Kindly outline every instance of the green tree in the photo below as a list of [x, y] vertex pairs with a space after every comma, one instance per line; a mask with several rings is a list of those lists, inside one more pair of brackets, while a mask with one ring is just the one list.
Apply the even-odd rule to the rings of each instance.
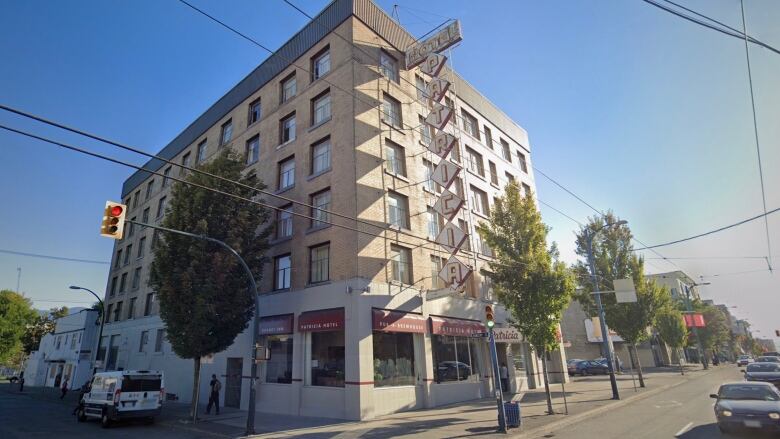
[[[703, 347], [705, 351], [703, 355], [708, 359], [713, 355], [718, 353], [723, 345], [728, 343], [730, 336], [730, 328], [727, 322], [726, 317], [719, 308], [696, 300], [693, 305], [694, 311], [699, 312], [703, 315], [705, 323], [704, 328], [698, 328], [698, 333]], [[708, 350], [711, 352], [709, 357], [706, 352]]]
[[21, 295], [11, 290], [2, 290], [0, 293], [0, 364], [11, 365], [19, 356], [23, 349], [22, 338], [28, 325], [32, 324], [36, 317], [36, 311], [33, 309], [30, 301]]
[[683, 320], [682, 313], [677, 309], [672, 306], [667, 306], [658, 313], [655, 326], [658, 331], [661, 338], [666, 344], [678, 352], [678, 362], [680, 366], [681, 374], [685, 374], [682, 362], [682, 356], [678, 350], [684, 347], [688, 336], [688, 332]]
[[[192, 417], [197, 415], [196, 396], [199, 388], [200, 362], [202, 357], [222, 351], [231, 345], [238, 334], [245, 330], [254, 312], [254, 299], [249, 288], [249, 279], [236, 257], [215, 243], [170, 233], [160, 233], [151, 270], [150, 284], [158, 294], [161, 318], [166, 324], [167, 337], [175, 353], [182, 358], [194, 359], [194, 379], [192, 405]], [[262, 275], [262, 267], [271, 227], [263, 227], [270, 217], [269, 210], [256, 204], [246, 202], [187, 184], [177, 183], [172, 188], [171, 200], [163, 222], [164, 227], [203, 235], [223, 241], [238, 252], [246, 262], [258, 283]], [[188, 181], [247, 198], [256, 197], [256, 191], [250, 188], [261, 189], [265, 187], [252, 170], [244, 174], [244, 161], [226, 150], [212, 161], [202, 165], [201, 170], [247, 185], [240, 186], [198, 173], [188, 175]]]
[[59, 308], [51, 308], [47, 313], [43, 314], [37, 315], [34, 321], [27, 326], [23, 335], [22, 340], [24, 353], [28, 355], [39, 348], [40, 342], [43, 336], [55, 332], [56, 323], [56, 319], [68, 315], [69, 311], [68, 307], [63, 306]]
[[496, 257], [489, 264], [490, 271], [484, 270], [483, 274], [491, 278], [499, 300], [510, 312], [512, 325], [520, 331], [543, 360], [544, 378], [549, 414], [553, 413], [547, 373], [546, 354], [559, 348], [559, 323], [564, 309], [569, 302], [575, 287], [574, 279], [564, 263], [557, 260], [556, 246], [547, 247], [548, 228], [543, 222], [532, 195], [522, 196], [518, 185], [511, 181], [506, 187], [503, 196], [497, 200], [490, 214], [489, 222], [479, 224], [477, 230], [486, 243], [494, 249]]
[[636, 349], [636, 345], [648, 339], [650, 334], [648, 330], [654, 323], [658, 312], [669, 304], [671, 299], [668, 293], [654, 282], [645, 279], [643, 258], [634, 253], [630, 228], [625, 224], [618, 226], [603, 228], [604, 224], [614, 224], [620, 220], [611, 211], [603, 216], [591, 217], [587, 225], [583, 226], [577, 236], [577, 254], [585, 259], [575, 265], [574, 270], [584, 289], [576, 295], [576, 299], [587, 309], [595, 311], [597, 308], [592, 294], [594, 287], [587, 262], [587, 250], [586, 231], [592, 234], [599, 230], [594, 236], [592, 245], [599, 289], [603, 291], [613, 290], [613, 280], [629, 278], [633, 280], [637, 297], [637, 303], [617, 303], [615, 294], [602, 294], [602, 302], [609, 328], [615, 331], [627, 344], [631, 361], [637, 368], [640, 386], [645, 387], [642, 369]]

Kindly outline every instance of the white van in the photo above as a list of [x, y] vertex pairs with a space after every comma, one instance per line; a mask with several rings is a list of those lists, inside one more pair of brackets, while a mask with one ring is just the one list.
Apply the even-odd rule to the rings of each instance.
[[136, 371], [117, 371], [96, 373], [92, 379], [90, 392], [84, 395], [77, 413], [78, 422], [83, 422], [90, 418], [100, 419], [102, 425], [105, 429], [113, 422], [121, 419], [136, 418], [144, 418], [151, 423], [161, 412], [162, 402], [164, 398], [164, 385], [162, 372], [142, 370]]

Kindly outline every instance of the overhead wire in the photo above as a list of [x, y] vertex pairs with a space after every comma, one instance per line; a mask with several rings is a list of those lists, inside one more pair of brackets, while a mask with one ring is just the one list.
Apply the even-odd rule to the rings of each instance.
[[0, 253], [16, 255], [20, 256], [40, 258], [70, 262], [107, 265], [111, 263], [104, 261], [74, 258], [57, 256], [41, 254], [25, 252], [17, 251], [6, 249], [0, 249]]

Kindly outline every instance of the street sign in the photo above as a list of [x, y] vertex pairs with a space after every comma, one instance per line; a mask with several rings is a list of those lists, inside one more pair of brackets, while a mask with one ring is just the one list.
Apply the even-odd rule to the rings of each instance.
[[487, 332], [476, 332], [471, 334], [471, 337], [478, 338], [485, 338], [489, 337], [489, 333]]
[[613, 283], [615, 291], [617, 303], [633, 303], [637, 302], [637, 298], [635, 289], [633, 281], [630, 277], [626, 279], [616, 279]]

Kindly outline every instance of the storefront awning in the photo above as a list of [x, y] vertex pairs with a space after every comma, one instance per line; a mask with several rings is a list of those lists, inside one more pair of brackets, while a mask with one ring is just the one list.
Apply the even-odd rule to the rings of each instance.
[[376, 331], [389, 332], [422, 333], [426, 333], [426, 319], [418, 314], [414, 314], [397, 311], [393, 311], [378, 309], [372, 309], [372, 329]]
[[258, 334], [261, 335], [277, 335], [292, 334], [294, 331], [294, 314], [284, 314], [286, 315], [269, 316], [260, 318]]
[[330, 309], [304, 312], [299, 315], [299, 332], [314, 332], [323, 331], [344, 330], [344, 308], [337, 308], [335, 309]]
[[460, 319], [430, 316], [431, 328], [431, 333], [438, 335], [463, 336], [469, 336], [473, 333], [480, 332], [486, 332], [487, 328], [481, 323], [476, 321]]

